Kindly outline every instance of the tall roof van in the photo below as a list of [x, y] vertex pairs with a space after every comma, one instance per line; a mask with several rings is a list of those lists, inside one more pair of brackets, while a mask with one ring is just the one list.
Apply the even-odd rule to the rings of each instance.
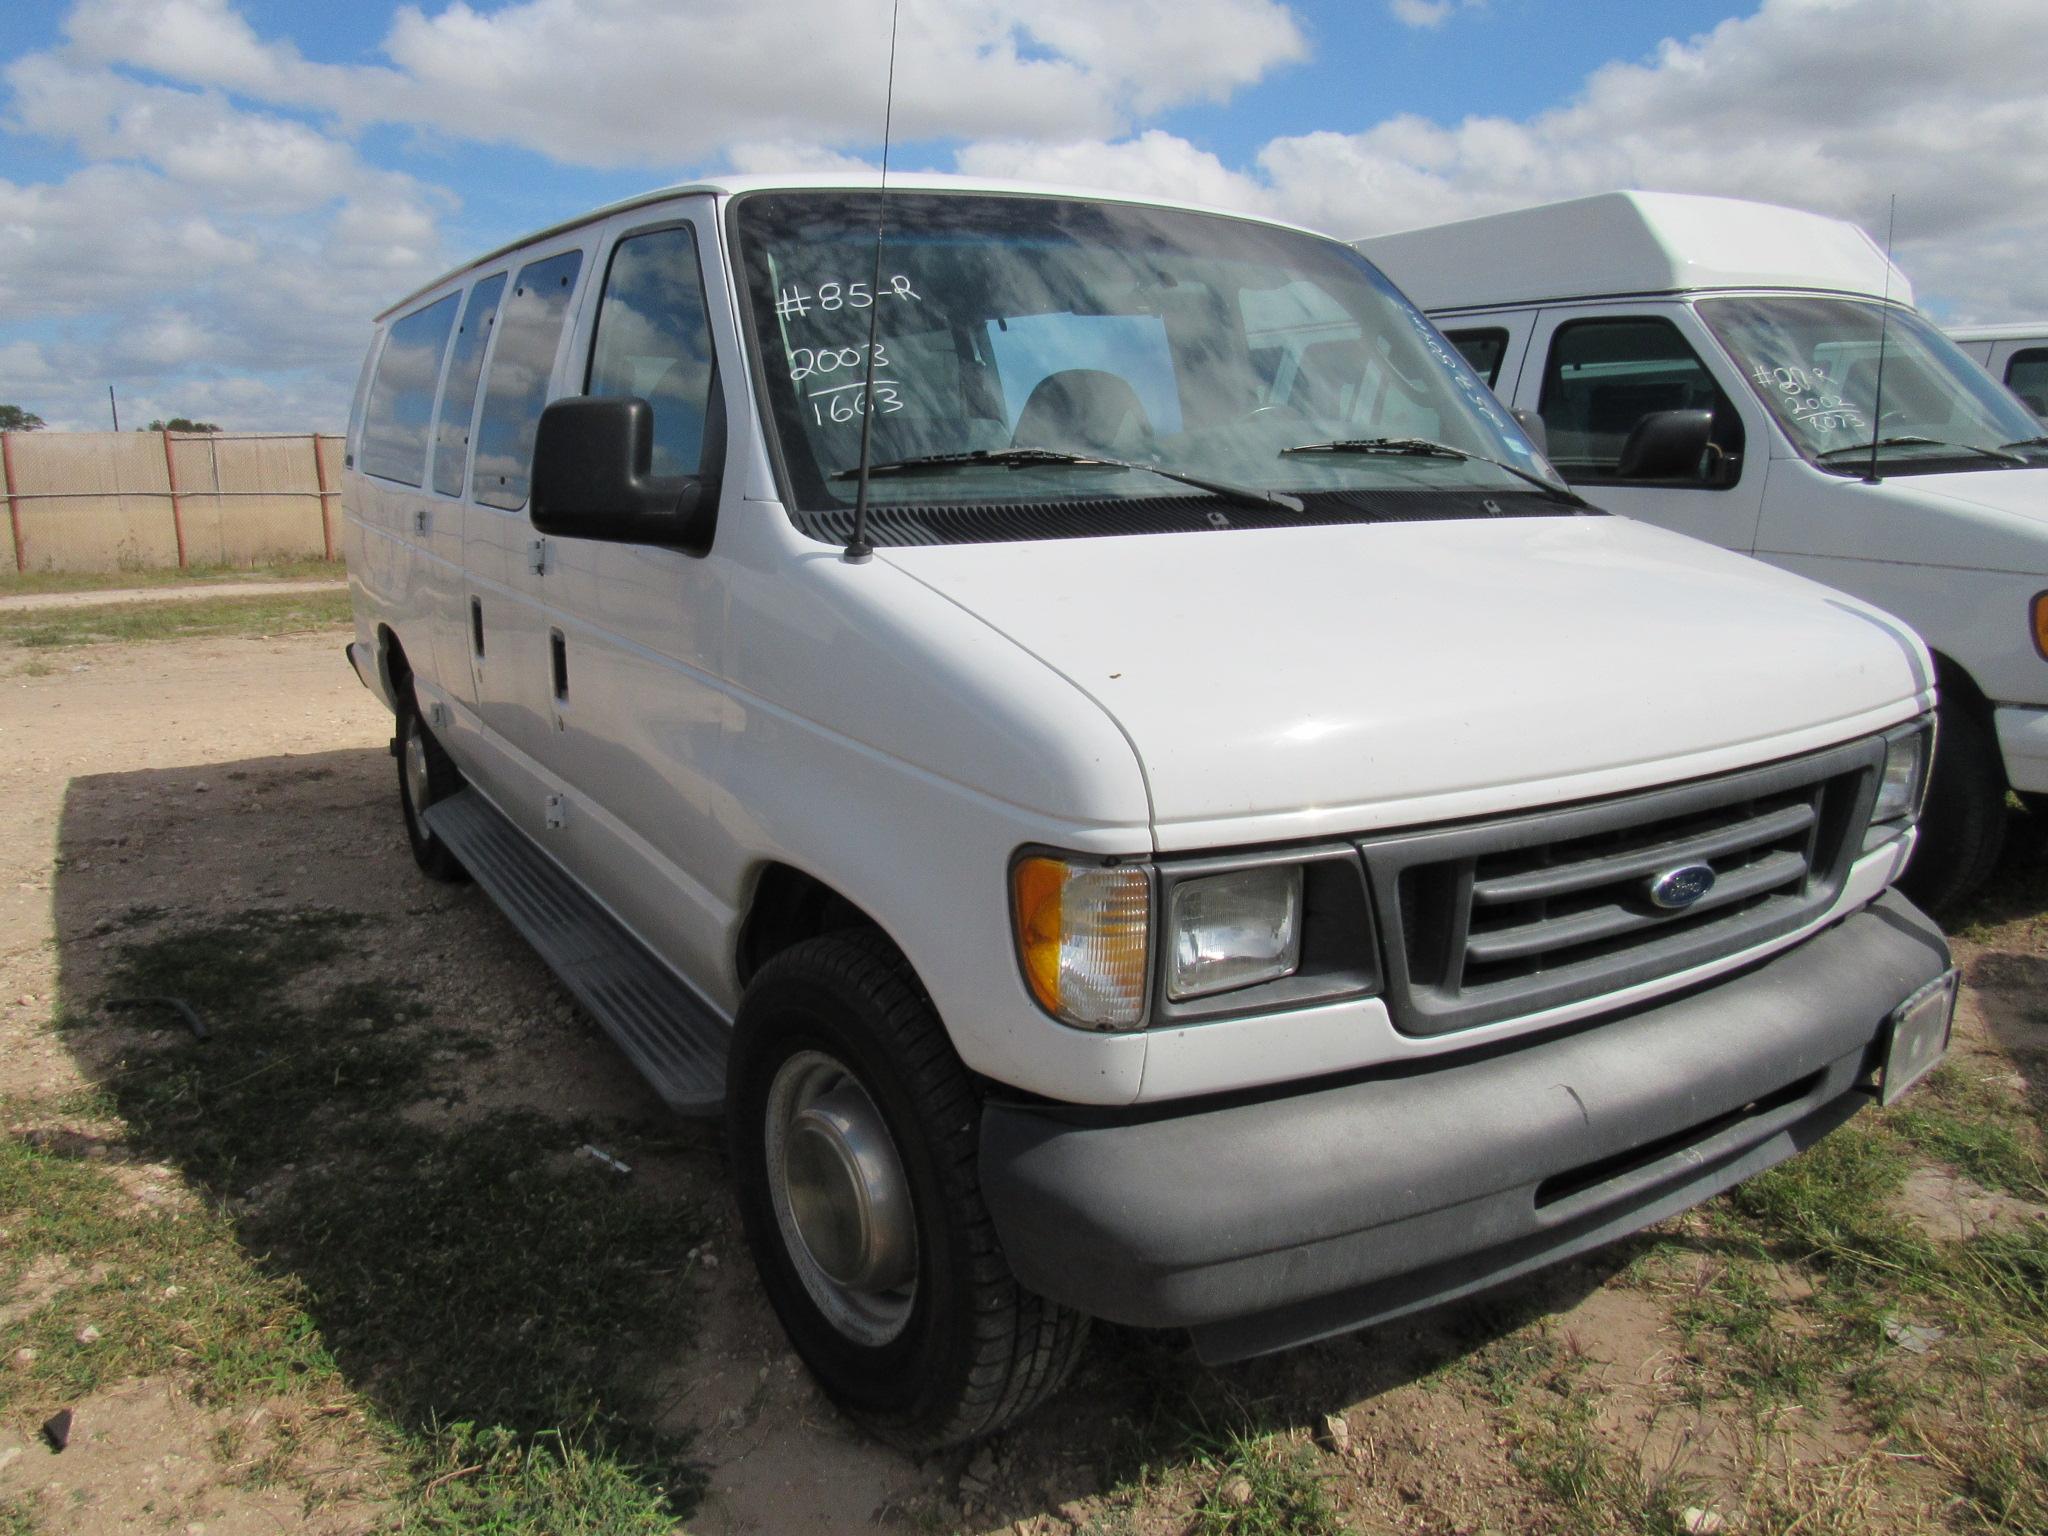
[[896, 1443], [927, 1448], [987, 1434], [1057, 1389], [1092, 1318], [1191, 1331], [1208, 1359], [1232, 1360], [1358, 1328], [1502, 1282], [1671, 1214], [1778, 1161], [1922, 1074], [1944, 1048], [1955, 984], [1941, 932], [1889, 887], [1911, 851], [1930, 738], [1934, 672], [1919, 640], [1874, 606], [1582, 502], [1419, 311], [1348, 245], [1289, 226], [1140, 199], [930, 178], [736, 179], [678, 187], [575, 218], [462, 266], [381, 316], [345, 444], [356, 671], [395, 714], [398, 809], [427, 876], [475, 879], [678, 1112], [724, 1115], [738, 1204], [761, 1284], [801, 1358], [849, 1415]]
[[2036, 417], [2048, 422], [2048, 320], [1951, 328], [1946, 332], [1951, 340], [2021, 399]]
[[1940, 729], [1930, 806], [1907, 888], [1933, 909], [1951, 908], [1983, 881], [2001, 850], [2007, 789], [2048, 796], [2048, 439], [2037, 421], [1912, 307], [1912, 286], [1859, 227], [1810, 213], [1735, 199], [1621, 191], [1359, 241], [1357, 246], [1425, 308], [1507, 404], [1541, 424], [1551, 460], [1568, 481], [1603, 508], [1754, 555], [1877, 604], [1907, 620], [1933, 648], [1941, 684]]

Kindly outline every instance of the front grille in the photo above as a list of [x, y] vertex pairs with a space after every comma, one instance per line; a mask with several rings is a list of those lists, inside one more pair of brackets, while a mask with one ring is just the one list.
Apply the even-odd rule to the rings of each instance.
[[[1826, 909], [1838, 896], [1868, 820], [1885, 751], [1881, 737], [1731, 775], [1604, 801], [1362, 842], [1385, 938], [1389, 1009], [1404, 1034], [1434, 1035], [1582, 1001], [1705, 964], [1792, 931]], [[1664, 910], [1650, 899], [1658, 875], [1695, 863], [1708, 865], [1716, 876], [1710, 890], [1682, 910]]]

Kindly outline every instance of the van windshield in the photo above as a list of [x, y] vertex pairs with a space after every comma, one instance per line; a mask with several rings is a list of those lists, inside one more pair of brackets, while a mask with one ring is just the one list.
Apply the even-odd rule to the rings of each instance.
[[[1883, 474], [1991, 470], [2048, 463], [2048, 445], [2040, 444], [2041, 423], [1918, 313], [1901, 307], [1840, 298], [1763, 296], [1701, 300], [1698, 310], [1801, 454], [1824, 469], [1855, 475], [1867, 470], [1872, 439]], [[1882, 399], [1877, 399], [1881, 321], [1883, 336]]]
[[[1182, 509], [1204, 526], [1561, 512], [1562, 483], [1467, 364], [1364, 258], [1338, 242], [1225, 216], [1052, 197], [892, 190], [878, 280], [875, 193], [864, 191], [755, 192], [734, 200], [732, 235], [749, 291], [750, 328], [792, 515], [807, 533], [837, 540], [850, 525], [863, 414], [873, 408], [871, 461], [901, 468], [870, 483], [877, 542], [1069, 536], [1174, 527]], [[870, 315], [878, 322], [872, 400], [863, 383]], [[1235, 497], [1167, 480], [1146, 465], [1239, 491]], [[1358, 448], [1372, 438], [1425, 446]], [[989, 532], [998, 506], [1008, 532]]]

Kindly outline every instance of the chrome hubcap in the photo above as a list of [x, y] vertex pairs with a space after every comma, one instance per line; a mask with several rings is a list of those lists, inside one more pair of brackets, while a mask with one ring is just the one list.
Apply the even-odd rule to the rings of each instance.
[[859, 1080], [838, 1061], [822, 1052], [806, 1051], [791, 1057], [778, 1071], [769, 1091], [766, 1115], [766, 1152], [771, 1198], [784, 1241], [807, 1292], [834, 1327], [853, 1340], [871, 1346], [887, 1343], [906, 1326], [916, 1294], [917, 1240], [909, 1190], [899, 1156], [880, 1113]]
[[415, 715], [410, 717], [403, 751], [403, 758], [406, 792], [415, 812], [425, 809], [429, 802], [430, 777], [426, 745], [422, 726]]

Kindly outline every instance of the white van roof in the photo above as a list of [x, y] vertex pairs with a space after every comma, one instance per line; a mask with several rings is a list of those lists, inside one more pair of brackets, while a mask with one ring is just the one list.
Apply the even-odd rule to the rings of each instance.
[[1953, 341], [1986, 341], [2023, 340], [2048, 337], [2048, 318], [2044, 320], [2012, 322], [1946, 328], [1946, 333]]
[[1864, 231], [1853, 224], [1802, 210], [1737, 199], [1661, 192], [1617, 191], [1356, 241], [1356, 245], [1422, 308], [1432, 311], [1606, 296], [1736, 288], [1801, 289], [1883, 295], [1911, 305], [1911, 285]]

